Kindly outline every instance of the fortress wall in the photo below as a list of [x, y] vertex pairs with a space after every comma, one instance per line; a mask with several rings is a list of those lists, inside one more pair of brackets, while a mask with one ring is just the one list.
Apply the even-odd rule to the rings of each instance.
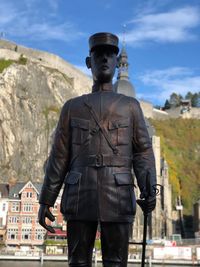
[[15, 61], [19, 60], [20, 56], [20, 54], [14, 51], [6, 49], [1, 49], [0, 47], [0, 59], [6, 59], [6, 60], [10, 59], [13, 60], [17, 60]]
[[162, 120], [168, 119], [169, 118], [169, 114], [166, 112], [161, 110], [155, 109], [153, 109], [153, 119]]
[[167, 110], [166, 112], [167, 112], [170, 118], [179, 118], [180, 116], [180, 107], [175, 107], [177, 108], [172, 108]]
[[68, 77], [73, 78], [74, 88], [76, 91], [80, 92], [80, 95], [91, 91], [92, 84], [92, 80], [83, 73], [78, 69], [76, 68], [71, 64], [67, 62], [60, 57], [51, 53], [46, 52], [44, 51], [36, 50], [31, 48], [27, 48], [23, 46], [17, 45], [8, 41], [4, 40], [0, 40], [0, 48], [1, 50], [5, 50], [7, 51], [3, 54], [7, 56], [7, 58], [12, 57], [11, 59], [14, 59], [14, 53], [21, 55], [22, 54], [26, 56], [28, 58], [34, 59], [41, 63], [42, 65], [56, 69], [63, 73], [67, 75]]
[[200, 108], [191, 108], [190, 113], [189, 111], [190, 115], [190, 118], [200, 119]]
[[146, 118], [153, 118], [153, 105], [151, 103], [143, 101], [143, 100], [138, 101], [140, 102], [140, 105], [142, 109], [143, 113]]
[[11, 50], [15, 51], [15, 50], [17, 46], [15, 43], [11, 42], [6, 40], [0, 39], [0, 48]]
[[182, 115], [181, 112], [181, 107], [176, 107], [178, 108], [175, 108], [167, 110], [167, 112], [170, 118], [178, 118], [180, 117], [186, 119], [194, 118], [196, 119], [200, 119], [200, 108], [191, 107], [189, 111], [185, 112]]

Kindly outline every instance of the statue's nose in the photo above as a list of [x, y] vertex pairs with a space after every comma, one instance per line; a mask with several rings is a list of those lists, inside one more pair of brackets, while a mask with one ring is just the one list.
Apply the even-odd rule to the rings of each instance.
[[103, 61], [105, 64], [108, 60], [106, 54], [104, 54], [103, 57]]

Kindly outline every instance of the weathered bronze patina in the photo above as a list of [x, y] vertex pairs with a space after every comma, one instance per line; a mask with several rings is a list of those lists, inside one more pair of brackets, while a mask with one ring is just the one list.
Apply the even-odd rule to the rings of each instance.
[[110, 33], [97, 33], [90, 37], [89, 41], [90, 51], [90, 56], [86, 58], [86, 65], [92, 72], [94, 83], [92, 93], [68, 100], [63, 107], [57, 127], [54, 141], [48, 162], [40, 199], [39, 223], [49, 231], [53, 231], [53, 228], [45, 223], [45, 218], [54, 219], [49, 210], [54, 204], [64, 182], [65, 185], [61, 203], [61, 210], [67, 222], [68, 230], [69, 266], [91, 266], [92, 253], [98, 222], [101, 227], [101, 236], [103, 260], [104, 266], [127, 266], [129, 224], [132, 223], [136, 210], [136, 203], [134, 191], [134, 182], [131, 170], [133, 168], [142, 197], [147, 200], [142, 208], [150, 212], [155, 208], [156, 201], [153, 192], [146, 190], [146, 176], [150, 177], [150, 182], [153, 186], [156, 182], [155, 164], [151, 141], [148, 135], [140, 105], [136, 99], [115, 93], [113, 89], [112, 80], [117, 65], [118, 37]]

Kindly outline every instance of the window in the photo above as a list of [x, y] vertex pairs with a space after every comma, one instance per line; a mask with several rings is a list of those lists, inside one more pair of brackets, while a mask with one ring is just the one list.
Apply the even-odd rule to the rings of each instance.
[[3, 211], [7, 210], [6, 209], [6, 203], [3, 203], [2, 210]]
[[9, 240], [14, 240], [18, 239], [18, 229], [16, 228], [12, 228], [14, 229], [8, 229], [7, 236]]
[[11, 211], [14, 212], [18, 212], [20, 209], [19, 203], [18, 202], [14, 202], [13, 204], [12, 202], [12, 206]]
[[57, 210], [58, 208], [58, 207], [57, 203], [55, 203], [53, 208], [51, 209], [53, 210]]
[[27, 187], [28, 188], [33, 188], [32, 184], [30, 182]]
[[12, 224], [19, 223], [19, 217], [13, 216], [9, 216], [9, 220], [8, 218], [9, 223], [14, 223]]
[[33, 210], [33, 205], [29, 203], [25, 203], [27, 204], [24, 204], [23, 209], [24, 212], [32, 212]]
[[22, 229], [22, 239], [25, 240], [31, 240], [31, 229]]
[[42, 229], [36, 229], [35, 238], [37, 240], [43, 240], [44, 238], [45, 233], [46, 235], [46, 230]]
[[32, 192], [26, 192], [26, 197], [28, 198], [32, 198], [33, 194]]
[[0, 227], [4, 226], [3, 225], [3, 219], [4, 218], [0, 217]]
[[22, 223], [27, 224], [31, 224], [32, 222], [32, 218], [30, 217], [23, 217], [22, 219]]

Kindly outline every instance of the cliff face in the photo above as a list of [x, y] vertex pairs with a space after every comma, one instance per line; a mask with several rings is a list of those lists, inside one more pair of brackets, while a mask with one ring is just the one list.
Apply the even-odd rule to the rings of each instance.
[[[68, 74], [52, 68], [52, 66], [48, 67], [48, 63], [43, 64], [32, 58], [26, 58], [22, 65], [16, 58], [16, 52], [11, 52], [15, 54], [15, 61], [11, 61], [9, 66], [3, 69], [2, 73], [0, 73], [0, 164], [0, 182], [8, 182], [14, 180], [22, 181], [30, 179], [34, 181], [41, 181], [43, 178], [43, 166], [48, 156], [50, 148], [52, 137], [59, 115], [61, 107], [67, 99], [78, 96], [80, 92], [74, 85], [74, 77], [69, 77]], [[85, 88], [81, 93], [86, 93], [89, 88]], [[0, 54], [1, 63], [5, 61]], [[22, 55], [18, 53], [18, 59]], [[1, 49], [5, 54], [5, 50]]]

